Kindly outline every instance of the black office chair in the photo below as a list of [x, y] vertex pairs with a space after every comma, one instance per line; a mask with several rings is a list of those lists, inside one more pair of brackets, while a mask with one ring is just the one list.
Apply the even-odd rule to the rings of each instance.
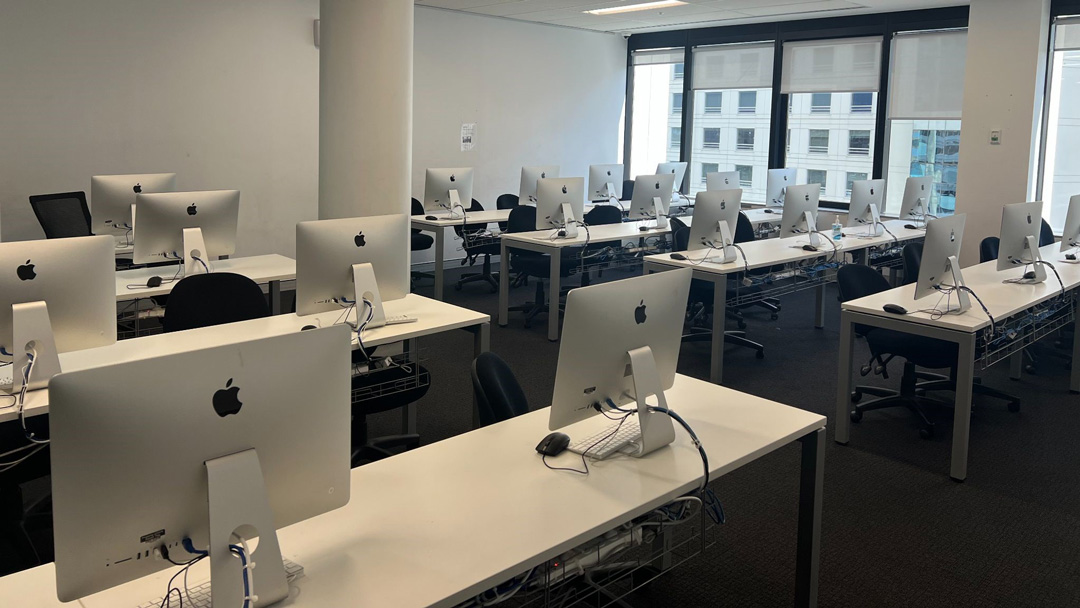
[[979, 251], [980, 253], [980, 262], [983, 263], [997, 259], [999, 253], [1000, 243], [999, 237], [995, 236], [990, 236], [983, 239], [980, 243]]
[[633, 196], [635, 184], [635, 180], [624, 180], [621, 201], [631, 201]]
[[908, 285], [916, 283], [918, 279], [919, 269], [921, 262], [923, 247], [923, 243], [909, 243], [903, 247], [901, 253], [903, 268], [903, 284]]
[[[732, 238], [734, 242], [740, 244], [753, 241], [758, 239], [758, 234], [749, 218], [742, 212], [740, 212], [737, 219], [735, 233]], [[771, 320], [777, 320], [782, 309], [780, 301], [774, 298], [768, 298], [750, 305], [768, 310], [771, 314], [770, 316]], [[755, 271], [751, 271], [751, 276], [756, 275], [760, 276], [776, 271], [781, 270], [783, 266], [777, 266], [769, 268], [763, 269]], [[740, 323], [740, 329], [744, 328], [746, 324]]]
[[30, 196], [30, 204], [44, 232], [47, 239], [91, 236], [91, 216], [86, 200], [85, 192], [75, 192]]
[[[514, 194], [502, 194], [496, 200], [496, 209], [501, 210], [510, 210], [520, 205], [519, 196]], [[499, 222], [499, 230], [505, 232], [507, 229], [507, 222]]]
[[[623, 218], [621, 209], [617, 206], [606, 204], [600, 204], [595, 206], [584, 215], [584, 223], [589, 226], [620, 224]], [[585, 255], [589, 256], [589, 265], [597, 269], [597, 275], [602, 277], [604, 268], [615, 258], [615, 254], [604, 254], [604, 250], [612, 248], [613, 243], [592, 243], [585, 248]], [[591, 275], [588, 271], [582, 274], [582, 285], [585, 286], [591, 283]]]
[[[367, 417], [373, 415], [403, 408], [425, 397], [430, 387], [430, 373], [425, 367], [414, 362], [410, 365], [393, 365], [352, 376], [353, 396], [351, 430], [351, 464], [353, 468], [392, 456], [403, 451], [417, 448], [420, 444], [420, 436], [416, 434], [401, 434], [370, 438]], [[354, 355], [361, 352], [354, 350]]]
[[[698, 279], [692, 280], [689, 298], [689, 327], [681, 339], [685, 342], [694, 342], [711, 341], [712, 337], [711, 325], [704, 322], [714, 313], [714, 289], [712, 284]], [[724, 331], [724, 343], [745, 347], [755, 350], [757, 358], [762, 360], [765, 356], [763, 344], [749, 340], [745, 331]], [[674, 233], [673, 238], [673, 251], [684, 251], [688, 250], [690, 228], [685, 226]], [[733, 291], [729, 286], [726, 297], [731, 297]], [[741, 323], [740, 328], [745, 326]]]
[[[456, 290], [461, 291], [464, 285], [475, 282], [483, 281], [489, 284], [493, 293], [498, 292], [498, 275], [492, 272], [491, 257], [500, 255], [500, 244], [487, 234], [488, 223], [472, 223], [453, 227], [455, 232], [462, 240], [466, 258], [462, 260], [462, 264], [474, 265], [479, 258], [483, 257], [481, 273], [464, 273], [454, 286]], [[484, 211], [484, 207], [477, 200], [473, 199], [470, 207], [466, 213], [463, 222], [468, 222], [468, 213]]]
[[[414, 252], [427, 250], [432, 248], [435, 240], [433, 236], [425, 233], [418, 229], [412, 229], [410, 235], [410, 250]], [[411, 198], [411, 214], [414, 216], [423, 216], [427, 215], [423, 205], [418, 199]], [[435, 279], [433, 274], [413, 270], [411, 273], [411, 279]]]
[[170, 293], [163, 320], [164, 332], [174, 332], [271, 316], [271, 312], [266, 298], [258, 284], [244, 276], [223, 271], [207, 274], [198, 274], [186, 277], [178, 282]]
[[1049, 223], [1044, 218], [1041, 223], [1040, 237], [1039, 246], [1041, 247], [1055, 243], [1056, 241], [1053, 230]]
[[488, 426], [527, 413], [529, 409], [527, 398], [511, 369], [503, 359], [494, 353], [486, 352], [475, 359], [472, 366], [472, 379], [478, 410], [480, 426]]
[[[851, 413], [851, 421], [860, 422], [865, 412], [893, 407], [904, 407], [916, 414], [920, 423], [920, 437], [927, 438], [933, 437], [934, 425], [928, 418], [924, 406], [930, 404], [947, 405], [951, 402], [928, 399], [925, 393], [941, 391], [955, 392], [958, 346], [954, 343], [886, 329], [857, 325], [853, 331], [865, 338], [872, 354], [872, 360], [860, 370], [863, 376], [873, 372], [887, 377], [887, 366], [894, 357], [905, 359], [900, 391], [867, 386], [856, 386], [850, 397], [855, 406]], [[842, 301], [853, 300], [891, 289], [890, 283], [876, 269], [862, 265], [845, 265], [838, 271], [837, 282]], [[1003, 392], [982, 385], [980, 379], [975, 379], [973, 394], [1001, 399], [1007, 401], [1009, 411], [1016, 412], [1020, 410], [1020, 400]], [[916, 368], [949, 370], [948, 377], [920, 372]], [[880, 398], [861, 403], [864, 394], [874, 395]]]
[[672, 235], [674, 235], [684, 228], [689, 228], [689, 226], [679, 218], [674, 217], [669, 219], [669, 227]]
[[[534, 318], [541, 313], [550, 311], [544, 295], [543, 281], [550, 278], [550, 259], [547, 254], [526, 250], [510, 248], [509, 270], [526, 278], [531, 277], [538, 279], [536, 283], [535, 299], [520, 306], [509, 307], [508, 312], [525, 312], [525, 327], [529, 328]], [[535, 231], [536, 206], [520, 205], [511, 211], [508, 221], [507, 233]], [[568, 277], [580, 263], [577, 254], [581, 248], [567, 248], [562, 252], [560, 272], [560, 277]], [[558, 310], [562, 294], [554, 294], [556, 315]]]
[[[51, 493], [47, 491], [48, 483], [44, 483], [44, 490], [34, 493], [23, 493], [24, 484], [36, 480], [45, 480], [50, 473], [50, 448], [46, 446], [32, 454], [30, 449], [11, 456], [7, 460], [28, 457], [24, 462], [0, 473], [0, 576], [35, 567], [52, 560], [52, 544], [37, 544], [34, 539], [51, 538], [52, 532]], [[0, 444], [5, 451], [27, 445], [27, 441], [21, 427], [16, 422], [0, 425]], [[36, 416], [26, 420], [27, 427], [36, 437], [48, 438], [48, 416]]]

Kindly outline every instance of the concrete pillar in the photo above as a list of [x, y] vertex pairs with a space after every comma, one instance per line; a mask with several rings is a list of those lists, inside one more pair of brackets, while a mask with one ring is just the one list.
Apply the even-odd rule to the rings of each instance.
[[[1050, 17], [1050, 0], [972, 0], [970, 7], [968, 42], [957, 191], [957, 212], [967, 214], [962, 259], [964, 266], [978, 262], [978, 247], [982, 238], [999, 234], [1002, 205], [1030, 200], [1036, 175], [1039, 144], [1038, 139], [1045, 79]], [[990, 145], [991, 130], [1003, 132], [1000, 145]]]
[[319, 171], [319, 219], [407, 213], [411, 196], [412, 94], [414, 11], [414, 0], [321, 0]]

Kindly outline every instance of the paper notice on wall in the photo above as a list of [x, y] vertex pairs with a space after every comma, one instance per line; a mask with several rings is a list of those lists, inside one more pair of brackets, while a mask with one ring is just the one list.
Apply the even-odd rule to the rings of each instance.
[[473, 150], [475, 145], [476, 123], [461, 123], [461, 152], [467, 152]]

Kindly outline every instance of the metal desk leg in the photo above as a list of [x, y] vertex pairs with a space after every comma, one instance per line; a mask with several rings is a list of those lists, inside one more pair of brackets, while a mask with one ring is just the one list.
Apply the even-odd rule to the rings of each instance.
[[972, 406], [974, 371], [974, 362], [976, 334], [966, 334], [958, 344], [959, 348], [956, 384], [953, 437], [952, 442], [951, 469], [950, 476], [956, 481], [965, 481], [967, 473], [967, 462], [970, 433], [970, 417]]
[[440, 226], [435, 228], [435, 238], [434, 299], [441, 301], [443, 300], [444, 282], [444, 254], [445, 229]]
[[825, 324], [825, 309], [826, 289], [825, 285], [819, 285], [816, 289], [816, 308], [815, 327], [819, 329], [824, 328]]
[[726, 285], [727, 279], [726, 275], [720, 275], [714, 282], [714, 306], [712, 324], [710, 365], [710, 381], [715, 384], [722, 384], [723, 376], [726, 318]]
[[548, 292], [548, 303], [549, 307], [548, 318], [548, 340], [555, 341], [559, 340], [560, 312], [559, 308], [561, 287], [561, 248], [556, 247], [551, 250], [550, 257], [550, 274]]
[[1010, 358], [1010, 379], [1015, 380], [1020, 380], [1022, 375], [1023, 363], [1023, 355], [1024, 351], [1021, 350], [1013, 354]]
[[847, 312], [842, 312], [840, 326], [839, 360], [836, 402], [837, 406], [835, 420], [836, 427], [834, 441], [845, 446], [849, 441], [850, 429], [850, 404], [851, 386], [854, 350], [854, 337], [853, 324]]
[[[490, 323], [483, 323], [468, 329], [474, 334], [474, 359], [484, 353], [489, 351], [490, 345]], [[478, 409], [478, 405], [474, 391], [473, 402], [472, 428], [476, 429], [480, 428], [480, 423]]]
[[821, 520], [823, 486], [825, 429], [820, 429], [801, 438], [802, 450], [798, 520], [797, 558], [796, 565], [796, 591], [795, 606], [811, 608], [817, 606], [820, 560]]
[[281, 288], [280, 281], [271, 281], [269, 284], [269, 291], [271, 314], [274, 315], [278, 315], [282, 314], [283, 307], [282, 303]]
[[[417, 434], [417, 407], [415, 401], [407, 405], [402, 411], [402, 434]], [[416, 353], [415, 349], [416, 347], [415, 340], [407, 340], [402, 343], [403, 352], [408, 355], [407, 360], [411, 360]]]
[[505, 241], [500, 238], [500, 261], [499, 284], [499, 306], [497, 314], [497, 322], [499, 326], [504, 327], [508, 325], [509, 291], [509, 287], [511, 278], [509, 252]]
[[[1080, 361], [1080, 336], [1076, 336], [1074, 330], [1070, 385], [1070, 392], [1074, 394], [1080, 393], [1080, 372], [1078, 372], [1078, 366], [1077, 361]], [[1076, 303], [1076, 316], [1080, 316], [1080, 298]]]

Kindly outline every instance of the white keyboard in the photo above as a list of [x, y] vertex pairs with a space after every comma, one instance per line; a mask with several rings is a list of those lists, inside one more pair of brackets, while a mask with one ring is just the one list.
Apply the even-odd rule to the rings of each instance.
[[641, 435], [639, 423], [636, 416], [622, 422], [616, 433], [615, 431], [619, 424], [617, 422], [592, 435], [576, 441], [572, 441], [568, 448], [571, 452], [584, 455], [593, 460], [603, 460], [618, 452], [628, 452], [635, 448], [634, 444], [640, 441]]
[[415, 322], [419, 319], [406, 315], [397, 315], [393, 316], [386, 316], [386, 324], [391, 325], [402, 324]]
[[[183, 607], [188, 608], [212, 608], [211, 597], [211, 581], [207, 581], [194, 585], [190, 585], [185, 593], [182, 577], [178, 577], [173, 588], [178, 588], [183, 595]], [[287, 581], [291, 582], [303, 576], [303, 566], [286, 559], [282, 559]], [[164, 595], [154, 600], [139, 605], [135, 608], [160, 608], [164, 599]], [[175, 606], [180, 606], [178, 598], [175, 602]], [[173, 598], [177, 597], [174, 591]], [[257, 576], [254, 581], [258, 582]], [[165, 604], [168, 606], [173, 604]]]

